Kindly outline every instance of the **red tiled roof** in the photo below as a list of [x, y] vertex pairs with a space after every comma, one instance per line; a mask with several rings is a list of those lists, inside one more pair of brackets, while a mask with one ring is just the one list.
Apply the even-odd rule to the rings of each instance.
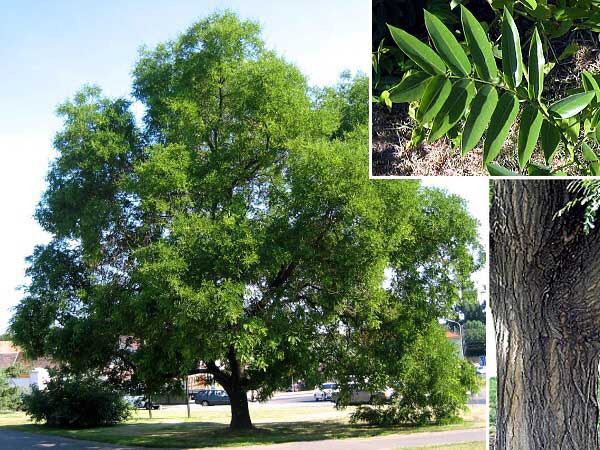
[[449, 330], [447, 330], [446, 333], [446, 337], [450, 339], [459, 339], [461, 338], [460, 334], [455, 333]]
[[5, 369], [18, 363], [22, 366], [25, 371], [37, 367], [41, 367], [45, 368], [58, 366], [50, 358], [38, 358], [34, 360], [27, 360], [25, 359], [21, 348], [15, 345], [10, 341], [0, 341], [0, 369]]
[[0, 369], [5, 369], [15, 364], [19, 358], [20, 353], [14, 352], [12, 353], [0, 353]]

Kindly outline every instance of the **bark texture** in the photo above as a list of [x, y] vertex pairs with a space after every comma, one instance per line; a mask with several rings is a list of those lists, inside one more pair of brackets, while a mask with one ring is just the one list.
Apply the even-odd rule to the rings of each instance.
[[493, 195], [490, 216], [490, 294], [496, 334], [498, 377], [498, 400], [496, 450], [537, 450], [541, 449], [584, 450], [598, 449], [598, 366], [600, 357], [600, 233], [592, 231], [588, 236], [583, 231], [583, 211], [576, 207], [560, 219], [556, 214], [573, 196], [567, 188], [569, 180], [498, 180], [493, 182]]
[[237, 358], [235, 347], [231, 344], [227, 356], [227, 363], [226, 367], [220, 369], [214, 361], [207, 362], [207, 369], [214, 377], [217, 382], [222, 386], [229, 396], [230, 402], [231, 416], [230, 429], [252, 429], [253, 427], [249, 411], [249, 406], [247, 398], [248, 384], [248, 379], [244, 376], [242, 368]]

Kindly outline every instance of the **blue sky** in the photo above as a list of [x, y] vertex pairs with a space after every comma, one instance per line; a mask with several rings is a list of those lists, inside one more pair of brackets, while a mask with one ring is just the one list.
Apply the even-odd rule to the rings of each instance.
[[263, 26], [263, 36], [268, 45], [300, 68], [313, 85], [333, 85], [343, 69], [370, 71], [370, 2], [365, 0], [295, 1], [266, 1], [172, 0], [168, 1], [138, 0], [78, 1], [0, 0], [0, 150], [2, 157], [0, 168], [0, 189], [4, 213], [0, 225], [2, 255], [0, 259], [0, 332], [5, 329], [12, 308], [21, 297], [16, 287], [24, 283], [24, 258], [31, 253], [34, 244], [45, 242], [47, 238], [31, 217], [45, 185], [44, 178], [49, 163], [53, 157], [52, 138], [61, 125], [54, 113], [57, 105], [73, 94], [84, 84], [98, 84], [109, 96], [128, 96], [131, 88], [131, 72], [141, 45], [152, 47], [160, 42], [174, 38], [196, 20], [217, 10], [230, 9], [237, 12], [241, 17], [256, 20]]

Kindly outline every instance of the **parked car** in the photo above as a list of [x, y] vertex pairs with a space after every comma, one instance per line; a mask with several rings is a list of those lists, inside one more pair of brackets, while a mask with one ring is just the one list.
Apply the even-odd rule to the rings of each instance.
[[153, 402], [153, 401], [141, 395], [136, 395], [132, 396], [128, 395], [123, 397], [129, 404], [136, 408], [141, 409], [148, 409], [159, 410], [161, 407], [161, 405]]
[[332, 382], [328, 382], [316, 387], [313, 392], [313, 396], [316, 401], [322, 401], [331, 400], [331, 397], [333, 390], [337, 389], [337, 384]]
[[486, 366], [477, 365], [475, 366], [477, 374], [485, 378], [486, 376]]
[[[358, 405], [371, 403], [373, 395], [367, 391], [361, 390], [352, 390], [351, 393], [349, 402], [346, 404], [351, 405]], [[331, 393], [331, 400], [337, 405], [339, 405], [341, 401], [340, 391], [338, 390]]]
[[[357, 405], [373, 403], [389, 402], [395, 393], [394, 389], [388, 388], [389, 389], [372, 393], [359, 389], [352, 389], [348, 405]], [[337, 405], [339, 405], [341, 400], [340, 397], [341, 397], [339, 389], [332, 391], [331, 400]]]
[[224, 405], [230, 405], [230, 399], [226, 391], [222, 390], [201, 390], [196, 393], [195, 398], [195, 403], [203, 406]]

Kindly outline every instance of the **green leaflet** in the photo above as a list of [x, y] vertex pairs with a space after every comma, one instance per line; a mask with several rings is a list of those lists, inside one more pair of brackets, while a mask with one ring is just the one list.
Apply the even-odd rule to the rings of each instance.
[[580, 132], [580, 122], [574, 117], [566, 119], [560, 119], [560, 128], [566, 132], [566, 136], [569, 141], [574, 142], [578, 140]]
[[431, 78], [426, 88], [416, 114], [416, 117], [418, 121], [425, 123], [431, 122], [435, 117], [448, 97], [450, 93], [452, 85], [450, 81], [443, 75], [438, 75]]
[[589, 146], [587, 143], [582, 143], [582, 150], [583, 158], [590, 163], [588, 166], [589, 171], [592, 175], [597, 176], [600, 172], [600, 160], [593, 150]]
[[501, 38], [502, 54], [502, 62], [503, 70], [507, 83], [510, 87], [515, 88], [520, 85], [522, 79], [523, 65], [519, 33], [513, 18], [509, 11], [505, 7], [502, 25], [502, 34]]
[[537, 7], [537, 2], [534, 0], [522, 0], [522, 3], [526, 5], [532, 9], [533, 10], [535, 10]]
[[402, 103], [414, 101], [421, 99], [429, 81], [430, 75], [424, 72], [415, 72], [406, 77], [397, 85], [390, 89], [389, 94], [390, 100], [395, 103]]
[[475, 94], [475, 90], [474, 83], [469, 80], [461, 79], [454, 83], [448, 98], [435, 118], [429, 137], [428, 141], [432, 142], [440, 138], [456, 124], [462, 117]]
[[465, 155], [477, 145], [489, 123], [498, 102], [498, 95], [496, 89], [490, 85], [484, 85], [479, 91], [471, 104], [470, 111], [465, 124], [461, 141], [461, 147], [462, 155]]
[[482, 79], [489, 81], [494, 81], [497, 77], [497, 68], [491, 45], [483, 28], [471, 12], [461, 5], [461, 14], [464, 33], [477, 72]]
[[488, 129], [484, 144], [484, 164], [488, 164], [494, 160], [502, 148], [518, 112], [519, 108], [519, 103], [517, 98], [510, 92], [505, 92], [500, 99], [496, 108], [491, 118], [490, 125]]
[[572, 95], [553, 104], [549, 107], [549, 111], [561, 118], [569, 118], [576, 115], [586, 107], [596, 95], [595, 90], [590, 92], [585, 92]]
[[584, 70], [582, 72], [582, 80], [585, 91], [594, 91], [596, 94], [596, 99], [594, 103], [600, 102], [600, 88], [597, 82], [591, 74], [588, 71]]
[[486, 167], [491, 176], [519, 176], [519, 174], [508, 169], [495, 163], [488, 163], [487, 162]]
[[426, 72], [432, 75], [444, 74], [446, 71], [446, 67], [442, 59], [427, 45], [408, 33], [394, 26], [388, 25], [392, 37], [400, 49], [413, 61]]
[[435, 47], [446, 64], [455, 75], [463, 77], [468, 75], [471, 71], [471, 65], [467, 56], [451, 31], [443, 24], [441, 20], [424, 9], [424, 17], [426, 27]]
[[561, 134], [559, 129], [552, 123], [547, 120], [543, 120], [541, 131], [541, 140], [540, 144], [543, 152], [546, 164], [550, 165], [558, 149], [558, 145], [561, 138]]
[[539, 100], [543, 91], [544, 77], [544, 70], [545, 60], [541, 40], [537, 28], [536, 28], [530, 44], [528, 69], [529, 73], [529, 92], [530, 98]]
[[524, 110], [520, 122], [518, 141], [518, 151], [519, 167], [523, 169], [531, 157], [539, 136], [543, 120], [543, 116], [540, 110], [536, 107], [532, 105], [527, 105]]
[[534, 163], [530, 163], [527, 170], [528, 174], [532, 176], [546, 176], [551, 175], [551, 168]]
[[589, 146], [587, 143], [583, 143], [581, 147], [582, 148], [582, 152], [583, 158], [587, 161], [593, 162], [597, 162], [599, 161], [598, 157], [595, 153]]
[[600, 109], [598, 109], [594, 114], [591, 121], [591, 126], [594, 128], [598, 127], [597, 126], [600, 122]]

